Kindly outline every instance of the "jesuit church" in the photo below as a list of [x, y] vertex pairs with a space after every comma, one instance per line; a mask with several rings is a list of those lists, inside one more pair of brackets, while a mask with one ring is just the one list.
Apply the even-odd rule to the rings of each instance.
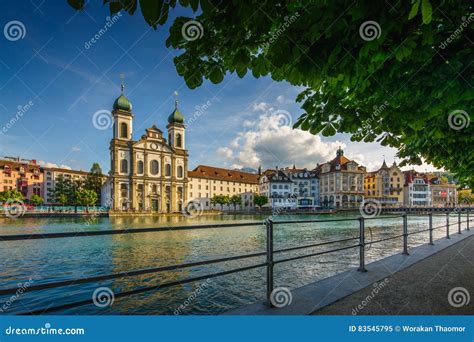
[[122, 83], [122, 94], [114, 101], [112, 114], [113, 118], [113, 135], [109, 146], [111, 162], [111, 167], [108, 179], [102, 189], [102, 205], [110, 207], [112, 211], [148, 212], [169, 213], [181, 211], [187, 201], [186, 194], [188, 155], [185, 145], [185, 132], [184, 117], [178, 109], [178, 101], [176, 100], [174, 109], [168, 118], [167, 131], [167, 138], [165, 138], [162, 131], [154, 125], [146, 130], [138, 141], [133, 140], [133, 122], [134, 116], [131, 102], [124, 96], [124, 87]]

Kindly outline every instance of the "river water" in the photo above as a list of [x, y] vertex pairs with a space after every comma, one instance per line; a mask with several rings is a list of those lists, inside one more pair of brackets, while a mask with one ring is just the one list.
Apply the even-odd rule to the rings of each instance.
[[[30, 285], [134, 270], [265, 251], [266, 238], [264, 225], [220, 229], [188, 230], [104, 236], [0, 242], [0, 288], [25, 288], [28, 281]], [[62, 311], [54, 314], [184, 314], [218, 314], [238, 306], [265, 299], [265, 267], [260, 268], [121, 298], [115, 298], [113, 304], [105, 307], [99, 307], [92, 304]], [[18, 295], [0, 296], [0, 314], [14, 314], [89, 299], [98, 287], [108, 287], [115, 293], [249, 265], [264, 262], [264, 256], [174, 271], [129, 277], [95, 283], [69, 286], [64, 288], [25, 292]], [[170, 217], [166, 218], [151, 217], [141, 218], [34, 218], [0, 219], [0, 235], [112, 229], [221, 223], [263, 221], [266, 217], [255, 215], [226, 215], [222, 216], [203, 216], [195, 218]], [[284, 286], [292, 289], [358, 266], [358, 247], [333, 253], [282, 263], [275, 266], [275, 287]], [[275, 250], [290, 247], [358, 236], [358, 221], [276, 224], [274, 231]], [[367, 243], [402, 233], [402, 217], [392, 218], [379, 216], [377, 220], [366, 220]], [[402, 252], [402, 238], [367, 246], [366, 263]], [[341, 218], [356, 218], [358, 212], [332, 215], [279, 215], [274, 221], [307, 220]], [[355, 240], [331, 245], [276, 254], [274, 259], [312, 253], [357, 244]], [[428, 225], [428, 216], [409, 216], [408, 221], [409, 232], [426, 229]], [[409, 248], [428, 242], [428, 231], [409, 236]], [[444, 225], [446, 220], [445, 216], [433, 216], [433, 227]], [[434, 239], [445, 237], [445, 228], [434, 230]], [[457, 224], [450, 228], [452, 233], [457, 232]], [[452, 216], [451, 222], [457, 222], [457, 216]]]

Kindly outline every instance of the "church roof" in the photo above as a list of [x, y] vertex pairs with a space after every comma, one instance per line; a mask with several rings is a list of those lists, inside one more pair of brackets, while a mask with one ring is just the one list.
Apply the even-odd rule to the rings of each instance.
[[188, 177], [201, 178], [228, 181], [246, 183], [258, 184], [258, 179], [259, 175], [252, 173], [244, 172], [240, 171], [221, 168], [214, 167], [210, 166], [200, 165], [193, 170], [188, 172]]
[[124, 89], [125, 87], [123, 83], [122, 82], [121, 89], [121, 94], [115, 101], [113, 105], [113, 109], [116, 110], [120, 110], [124, 111], [131, 112], [132, 108], [132, 104], [131, 103], [124, 95]]
[[173, 124], [171, 123], [176, 123], [183, 124], [185, 119], [184, 118], [183, 114], [178, 110], [178, 101], [175, 101], [175, 108], [168, 118], [168, 123]]

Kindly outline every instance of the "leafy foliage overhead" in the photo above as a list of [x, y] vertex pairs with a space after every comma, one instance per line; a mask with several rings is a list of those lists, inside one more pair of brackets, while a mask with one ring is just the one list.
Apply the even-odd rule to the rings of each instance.
[[[439, 2], [419, 0], [391, 2], [377, 1], [294, 1], [284, 0], [260, 1], [179, 0], [179, 5], [192, 8], [196, 14], [195, 18], [177, 17], [171, 27], [166, 46], [178, 49], [182, 52], [174, 60], [177, 71], [191, 88], [199, 87], [205, 78], [214, 83], [220, 83], [228, 72], [243, 77], [250, 71], [254, 77], [269, 75], [276, 81], [286, 81], [293, 85], [305, 88], [297, 98], [304, 109], [295, 126], [314, 134], [333, 135], [337, 132], [349, 133], [354, 141], [378, 141], [382, 144], [397, 148], [399, 157], [404, 159], [404, 164], [420, 164], [423, 159], [438, 167], [452, 171], [459, 180], [474, 187], [473, 124], [469, 125], [473, 96], [474, 73], [472, 69], [472, 32], [470, 25], [474, 19], [469, 1], [446, 0]], [[175, 0], [139, 0], [140, 10], [147, 23], [156, 28], [166, 22], [169, 10], [177, 5]], [[136, 0], [106, 1], [112, 13], [122, 10], [134, 14], [138, 6]], [[191, 20], [197, 21], [202, 28], [198, 39], [186, 39], [182, 27]], [[82, 8], [84, 1], [68, 0], [73, 7]]]

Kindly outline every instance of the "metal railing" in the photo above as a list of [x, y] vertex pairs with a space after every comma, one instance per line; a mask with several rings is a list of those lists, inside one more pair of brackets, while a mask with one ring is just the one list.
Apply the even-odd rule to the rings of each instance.
[[[179, 285], [259, 268], [266, 267], [266, 297], [268, 305], [272, 307], [271, 298], [274, 287], [274, 268], [277, 264], [341, 251], [354, 248], [359, 248], [359, 264], [358, 271], [367, 272], [365, 265], [366, 234], [365, 223], [370, 220], [397, 218], [402, 218], [403, 234], [393, 236], [369, 242], [370, 245], [403, 237], [403, 254], [408, 255], [408, 236], [429, 231], [429, 244], [433, 245], [433, 231], [437, 229], [446, 228], [446, 237], [450, 238], [450, 225], [458, 224], [458, 233], [461, 234], [461, 224], [466, 222], [466, 230], [470, 230], [469, 224], [470, 220], [469, 215], [471, 209], [464, 209], [466, 220], [461, 222], [461, 210], [457, 216], [457, 222], [450, 224], [450, 214], [446, 213], [446, 224], [441, 226], [433, 227], [433, 216], [440, 216], [444, 215], [429, 213], [428, 229], [419, 230], [412, 232], [408, 232], [408, 219], [406, 213], [395, 216], [384, 216], [334, 219], [326, 220], [311, 220], [275, 221], [268, 219], [263, 222], [255, 222], [165, 227], [126, 229], [36, 234], [8, 235], [0, 235], [0, 242], [60, 238], [70, 238], [157, 232], [224, 228], [266, 226], [266, 247], [265, 251], [222, 258], [218, 258], [179, 264], [147, 268], [96, 276], [72, 279], [29, 286], [27, 291], [37, 291], [81, 284], [98, 282], [115, 279], [176, 270], [219, 263], [265, 256], [265, 261], [251, 265], [189, 278], [134, 289], [114, 294], [115, 298], [120, 298]], [[349, 222], [347, 221], [359, 221], [359, 236], [279, 249], [274, 250], [274, 225], [304, 223]], [[342, 247], [283, 258], [275, 260], [275, 254], [336, 244], [356, 240], [357, 243]], [[60, 311], [94, 303], [92, 299], [88, 299], [28, 312], [23, 314], [33, 315]], [[0, 289], [0, 295], [8, 295], [17, 293], [17, 288]]]

